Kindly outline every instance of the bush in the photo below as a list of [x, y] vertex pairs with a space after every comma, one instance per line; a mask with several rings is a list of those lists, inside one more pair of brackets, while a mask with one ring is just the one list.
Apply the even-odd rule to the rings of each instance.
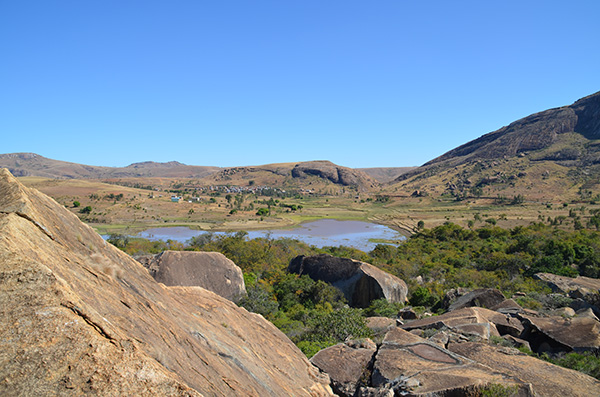
[[87, 206], [83, 208], [78, 211], [83, 214], [88, 214], [92, 212], [92, 208], [91, 206]]

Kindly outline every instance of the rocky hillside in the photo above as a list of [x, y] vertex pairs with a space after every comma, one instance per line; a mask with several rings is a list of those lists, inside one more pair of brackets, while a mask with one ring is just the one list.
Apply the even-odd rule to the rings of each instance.
[[197, 287], [167, 287], [156, 282], [142, 265], [109, 244], [71, 213], [47, 196], [22, 185], [4, 168], [0, 174], [0, 318], [0, 395], [168, 395], [191, 396], [237, 395], [241, 396], [330, 395], [327, 377], [320, 374], [283, 334], [259, 315], [252, 314], [210, 291]]
[[[538, 188], [544, 186], [541, 190], [552, 191], [558, 195], [567, 194], [569, 188], [592, 190], [597, 189], [600, 178], [600, 92], [576, 101], [573, 105], [548, 110], [531, 115], [456, 148], [414, 170], [399, 176], [395, 182], [403, 182], [410, 190], [421, 184], [421, 188], [440, 193], [446, 191], [465, 192], [472, 188], [496, 184], [521, 185], [507, 192], [509, 194]], [[552, 180], [562, 181], [551, 185]]]
[[102, 179], [117, 178], [157, 177], [174, 178], [201, 178], [218, 171], [219, 167], [190, 166], [175, 161], [160, 163], [150, 161], [132, 164], [126, 167], [110, 167], [92, 166], [49, 159], [33, 153], [13, 153], [9, 154], [0, 154], [0, 167], [7, 168], [14, 176], [38, 176], [50, 178]]
[[317, 186], [335, 185], [355, 188], [361, 191], [369, 190], [380, 185], [377, 181], [364, 172], [357, 170], [337, 165], [329, 161], [308, 161], [310, 162], [273, 164], [253, 167], [237, 167], [227, 168], [206, 178], [205, 181], [220, 184], [224, 182], [235, 185], [248, 185], [251, 181], [257, 185], [281, 186], [286, 188], [312, 185]]

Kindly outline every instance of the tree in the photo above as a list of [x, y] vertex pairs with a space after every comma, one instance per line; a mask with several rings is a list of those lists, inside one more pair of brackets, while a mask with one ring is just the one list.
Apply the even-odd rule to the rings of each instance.
[[266, 208], [262, 207], [260, 208], [259, 208], [256, 214], [256, 215], [261, 216], [267, 216], [269, 214], [269, 210]]
[[91, 206], [87, 206], [83, 208], [78, 211], [83, 214], [88, 214], [92, 212], [92, 208]]
[[81, 203], [78, 201], [73, 201], [73, 207], [78, 208], [76, 207], [80, 207]]

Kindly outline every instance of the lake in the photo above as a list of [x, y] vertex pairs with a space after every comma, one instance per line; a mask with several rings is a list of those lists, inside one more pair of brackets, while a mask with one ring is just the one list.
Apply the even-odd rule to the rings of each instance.
[[[399, 241], [405, 239], [400, 233], [386, 226], [360, 221], [342, 221], [331, 219], [323, 219], [305, 223], [294, 229], [283, 229], [248, 231], [248, 239], [270, 236], [272, 238], [288, 238], [295, 239], [320, 248], [326, 246], [337, 246], [342, 245], [356, 248], [366, 252], [371, 251], [379, 243], [375, 240]], [[135, 236], [153, 240], [171, 240], [184, 242], [192, 238], [210, 232], [194, 230], [184, 227], [167, 227], [149, 229]], [[214, 232], [215, 236], [227, 233], [221, 232]]]

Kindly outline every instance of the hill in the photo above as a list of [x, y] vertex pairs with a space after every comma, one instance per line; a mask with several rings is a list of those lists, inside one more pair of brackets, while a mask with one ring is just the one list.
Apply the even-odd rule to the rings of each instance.
[[526, 117], [456, 148], [428, 162], [422, 166], [399, 176], [393, 183], [408, 191], [416, 190], [437, 194], [451, 194], [455, 196], [506, 196], [521, 195], [537, 200], [573, 199], [577, 197], [584, 199], [592, 193], [598, 194], [600, 175], [600, 91], [575, 102], [571, 105], [543, 111]]
[[397, 178], [401, 175], [413, 170], [418, 167], [373, 167], [371, 168], [358, 168], [355, 170], [361, 171], [373, 178], [377, 181], [381, 183], [386, 183], [392, 181]]
[[354, 188], [360, 191], [367, 191], [380, 186], [377, 181], [362, 171], [337, 165], [329, 161], [311, 161], [307, 162], [273, 164], [251, 167], [234, 167], [224, 169], [203, 179], [205, 183], [220, 184], [227, 183], [233, 185], [245, 186], [250, 184], [276, 186], [287, 188], [307, 188], [310, 184], [312, 188], [331, 186], [331, 184]]
[[200, 166], [191, 166], [174, 161], [163, 163], [149, 161], [145, 162], [135, 163], [125, 167], [114, 167], [92, 166], [50, 159], [33, 153], [12, 153], [8, 154], [0, 154], [0, 167], [9, 169], [12, 174], [18, 177], [25, 176], [37, 176], [49, 178], [68, 179], [99, 179], [153, 177], [176, 178], [201, 178], [218, 171], [220, 167]]

